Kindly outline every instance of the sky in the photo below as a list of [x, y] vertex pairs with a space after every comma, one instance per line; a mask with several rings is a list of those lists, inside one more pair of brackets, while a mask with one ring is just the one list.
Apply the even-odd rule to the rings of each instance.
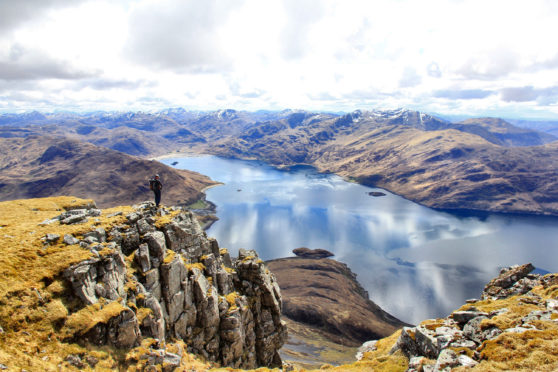
[[327, 111], [351, 111], [358, 109], [406, 108], [447, 115], [558, 119], [558, 0], [188, 0], [0, 0], [0, 112], [117, 110], [122, 111], [153, 111], [170, 107], [180, 107], [190, 110], [212, 110], [228, 108], [243, 110], [279, 110], [288, 108]]

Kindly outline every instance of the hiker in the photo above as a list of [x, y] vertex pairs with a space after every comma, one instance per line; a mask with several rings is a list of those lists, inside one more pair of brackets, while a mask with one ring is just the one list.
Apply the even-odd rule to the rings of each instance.
[[150, 180], [150, 188], [154, 193], [155, 197], [155, 201], [156, 207], [158, 207], [160, 202], [161, 196], [162, 183], [161, 182], [158, 174], [156, 174], [153, 179]]

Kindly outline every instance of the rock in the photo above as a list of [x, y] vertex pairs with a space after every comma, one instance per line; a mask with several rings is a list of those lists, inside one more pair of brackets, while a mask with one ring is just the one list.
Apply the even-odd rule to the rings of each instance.
[[155, 232], [150, 232], [145, 235], [143, 239], [148, 244], [150, 256], [156, 258], [158, 264], [162, 262], [166, 256], [166, 252], [167, 248], [165, 240], [165, 235], [160, 231], [153, 231]]
[[[534, 266], [531, 263], [519, 266], [514, 266], [507, 268], [501, 270], [500, 275], [496, 278], [491, 280], [485, 287], [482, 295], [482, 299], [493, 299], [506, 298], [512, 295], [523, 294], [527, 292], [539, 283], [538, 282], [535, 276], [531, 278], [526, 278], [529, 273], [534, 270]], [[527, 280], [520, 281], [525, 278]]]
[[60, 237], [60, 235], [58, 234], [48, 233], [50, 234], [46, 234], [44, 240], [45, 238], [45, 242], [51, 244], [49, 243], [53, 243], [57, 242]]
[[136, 252], [135, 257], [143, 273], [147, 272], [151, 267], [151, 265], [149, 257], [149, 252], [148, 245], [144, 243], [145, 244], [141, 244]]
[[75, 354], [69, 354], [64, 360], [74, 367], [81, 369], [85, 367], [85, 365], [82, 361], [79, 355]]
[[96, 229], [85, 234], [84, 235], [86, 242], [88, 237], [89, 238], [93, 238], [95, 242], [97, 242], [101, 243], [106, 241], [106, 233], [104, 229], [102, 228], [96, 228]]
[[488, 340], [496, 337], [503, 332], [497, 327], [492, 327], [485, 329], [481, 329], [480, 324], [483, 320], [488, 319], [486, 316], [479, 316], [471, 320], [464, 326], [463, 331], [464, 336], [480, 345], [484, 340]]
[[155, 227], [146, 220], [148, 219], [143, 218], [141, 219], [139, 219], [136, 224], [138, 231], [140, 235], [145, 235], [146, 233], [155, 231]]
[[481, 316], [487, 317], [488, 315], [487, 313], [476, 311], [456, 311], [451, 314], [452, 319], [454, 319], [461, 327], [471, 320], [472, 319]]
[[548, 299], [545, 304], [547, 309], [550, 311], [554, 312], [558, 312], [558, 300], [554, 299]]
[[[233, 264], [225, 250], [221, 251], [216, 241], [208, 239], [193, 216], [187, 212], [180, 212], [172, 222], [160, 227], [156, 226], [155, 212], [148, 203], [144, 203], [127, 216], [128, 224], [113, 227], [108, 235], [115, 252], [91, 258], [71, 266], [64, 271], [64, 276], [71, 284], [72, 292], [84, 305], [99, 304], [100, 311], [108, 308], [110, 312], [95, 319], [100, 319], [84, 334], [76, 335], [75, 341], [128, 349], [137, 346], [142, 338], [151, 337], [163, 341], [174, 337], [184, 340], [192, 351], [207, 360], [238, 368], [252, 369], [261, 366], [281, 366], [282, 362], [277, 351], [287, 339], [286, 326], [281, 320], [281, 293], [275, 278], [254, 251], [243, 251]], [[180, 365], [181, 355], [151, 351], [142, 356], [148, 359], [149, 368], [172, 370]], [[98, 241], [106, 240], [106, 233], [98, 228], [87, 233], [82, 243], [90, 249], [102, 248]], [[139, 269], [132, 273], [127, 273], [123, 254], [132, 253]], [[225, 270], [227, 256], [230, 269]], [[73, 211], [69, 218], [82, 212]]]
[[451, 371], [452, 368], [460, 365], [457, 354], [453, 350], [449, 349], [443, 349], [440, 353], [437, 359], [434, 369], [436, 371]]
[[458, 361], [459, 365], [472, 368], [478, 364], [478, 362], [468, 356], [463, 354], [458, 356]]
[[376, 343], [377, 345], [377, 340], [371, 340], [373, 341], [368, 341], [362, 344], [362, 345], [358, 350], [355, 356], [358, 361], [359, 361], [363, 358], [364, 354], [364, 353], [373, 351], [377, 350]]
[[70, 245], [78, 244], [79, 242], [79, 240], [71, 235], [67, 234], [65, 234], [63, 240], [65, 244]]
[[551, 320], [552, 318], [552, 311], [548, 311], [536, 310], [530, 313], [526, 316], [522, 318], [522, 323], [527, 323], [531, 322], [535, 320]]
[[425, 367], [428, 368], [427, 366], [434, 366], [430, 360], [425, 357], [421, 356], [417, 356], [419, 357], [414, 357], [410, 358], [407, 371], [405, 372], [421, 372], [427, 370]]
[[301, 247], [293, 250], [292, 252], [299, 257], [312, 258], [325, 258], [334, 256], [334, 254], [326, 250], [322, 249], [310, 249], [305, 247]]

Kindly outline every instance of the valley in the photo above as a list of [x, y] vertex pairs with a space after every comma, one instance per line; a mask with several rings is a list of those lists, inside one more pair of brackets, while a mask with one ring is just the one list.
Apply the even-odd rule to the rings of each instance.
[[114, 113], [50, 115], [0, 116], [0, 138], [21, 138], [33, 135], [52, 135], [88, 142], [137, 156], [152, 157], [172, 153], [211, 154], [232, 158], [259, 159], [277, 167], [288, 167], [300, 164], [312, 165], [322, 172], [334, 173], [363, 184], [383, 188], [431, 208], [456, 211], [483, 211], [509, 213], [558, 215], [558, 173], [555, 165], [558, 160], [558, 143], [552, 133], [552, 126], [542, 126], [548, 133], [514, 125], [500, 119], [490, 118], [469, 119], [454, 123], [422, 113], [403, 109], [383, 111], [356, 111], [345, 115], [288, 110], [279, 112], [248, 112], [229, 110], [210, 112], [189, 112], [182, 109], [170, 109], [156, 113]]

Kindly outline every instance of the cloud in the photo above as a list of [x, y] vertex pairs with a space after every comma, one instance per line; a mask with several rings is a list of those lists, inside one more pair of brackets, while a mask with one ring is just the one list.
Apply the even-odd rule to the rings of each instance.
[[287, 0], [282, 3], [286, 12], [287, 20], [282, 31], [281, 44], [281, 53], [284, 58], [291, 59], [296, 59], [305, 56], [310, 50], [309, 40], [308, 38], [312, 25], [320, 20], [324, 14], [323, 1], [317, 0]]
[[499, 48], [491, 50], [477, 52], [477, 55], [471, 57], [455, 71], [457, 74], [466, 79], [491, 80], [505, 77], [511, 73], [519, 70], [519, 57], [513, 50], [506, 48]]
[[206, 0], [202, 1], [186, 0], [182, 1], [174, 0], [145, 2], [132, 12], [130, 20], [129, 38], [125, 47], [125, 51], [129, 58], [135, 61], [152, 67], [183, 71], [203, 72], [212, 71], [217, 67], [222, 67], [228, 63], [227, 57], [222, 51], [218, 36], [219, 28], [230, 16], [232, 11], [241, 5], [243, 1], [228, 1]]
[[489, 90], [477, 89], [468, 89], [458, 90], [460, 89], [454, 90], [448, 89], [446, 90], [440, 90], [434, 91], [432, 95], [437, 98], [445, 98], [454, 100], [457, 99], [483, 99], [495, 93]]
[[436, 62], [431, 62], [427, 67], [427, 74], [432, 77], [439, 78], [442, 76], [441, 70], [439, 66]]
[[89, 88], [97, 90], [119, 89], [123, 89], [134, 90], [143, 87], [151, 87], [156, 86], [156, 82], [150, 82], [143, 80], [135, 81], [115, 79], [101, 78], [96, 78], [94, 79], [86, 79], [79, 82], [76, 86], [77, 89]]
[[556, 103], [558, 100], [558, 87], [538, 88], [540, 89], [535, 88], [532, 86], [525, 86], [523, 87], [513, 87], [505, 88], [500, 91], [500, 96], [503, 101], [508, 102], [525, 102], [538, 101], [545, 104]]
[[41, 17], [46, 11], [67, 6], [74, 6], [83, 0], [2, 0], [0, 3], [0, 31], [5, 32], [11, 29], [14, 29], [25, 23]]
[[81, 79], [87, 77], [95, 76], [97, 72], [87, 72], [73, 67], [68, 62], [57, 60], [41, 52], [34, 50], [28, 50], [17, 44], [12, 45], [8, 54], [4, 58], [0, 58], [0, 79], [5, 80], [29, 80], [52, 79]]
[[409, 67], [405, 68], [405, 69], [401, 78], [399, 81], [399, 87], [403, 88], [412, 87], [419, 85], [422, 81], [422, 77], [418, 74], [414, 68]]

